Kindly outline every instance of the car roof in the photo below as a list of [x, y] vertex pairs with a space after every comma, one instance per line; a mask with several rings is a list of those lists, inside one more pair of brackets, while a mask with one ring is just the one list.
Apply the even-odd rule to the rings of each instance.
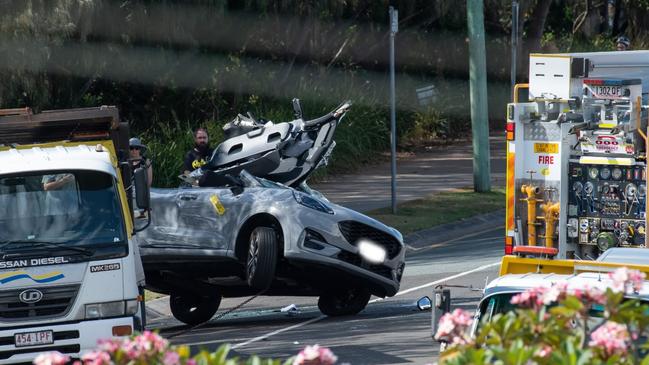
[[629, 248], [617, 247], [615, 248], [611, 248], [605, 251], [597, 260], [603, 262], [610, 262], [628, 264], [645, 265], [649, 265], [649, 249], [645, 248]]

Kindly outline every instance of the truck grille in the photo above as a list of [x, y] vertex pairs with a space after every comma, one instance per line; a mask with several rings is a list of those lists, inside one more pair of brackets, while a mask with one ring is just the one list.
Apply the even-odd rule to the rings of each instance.
[[355, 247], [359, 239], [368, 239], [384, 247], [387, 253], [388, 258], [392, 259], [398, 255], [401, 249], [401, 245], [397, 239], [391, 235], [385, 232], [365, 224], [355, 221], [341, 221], [339, 224], [339, 229], [347, 241]]
[[27, 318], [35, 318], [61, 316], [66, 314], [72, 305], [79, 289], [79, 285], [70, 285], [66, 286], [46, 287], [38, 288], [43, 294], [42, 299], [35, 303], [24, 303], [20, 301], [19, 295], [25, 288], [14, 290], [0, 291], [0, 320], [7, 321], [18, 321]]
[[63, 354], [76, 354], [80, 352], [80, 345], [77, 344], [73, 345], [52, 346], [44, 347], [36, 347], [24, 348], [8, 351], [0, 351], [0, 360], [4, 360], [8, 359], [13, 356], [23, 354], [34, 354], [34, 357], [40, 353], [57, 351]]

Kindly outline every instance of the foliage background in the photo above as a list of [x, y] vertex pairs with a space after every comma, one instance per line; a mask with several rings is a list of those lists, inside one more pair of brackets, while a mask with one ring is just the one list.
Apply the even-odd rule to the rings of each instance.
[[[396, 44], [399, 140], [401, 148], [415, 148], [425, 143], [470, 137], [465, 2], [410, 0], [395, 1], [351, 0], [308, 1], [291, 0], [119, 0], [28, 0], [0, 2], [0, 108], [30, 106], [35, 110], [117, 104], [123, 117], [149, 146], [155, 166], [154, 186], [175, 186], [183, 155], [191, 147], [191, 129], [201, 125], [209, 127], [213, 143], [220, 141], [220, 127], [236, 115], [247, 111], [274, 121], [286, 121], [292, 117], [290, 101], [295, 96], [303, 101], [306, 117], [316, 117], [334, 108], [343, 99], [352, 99], [355, 105], [337, 134], [338, 146], [333, 157], [332, 169], [350, 169], [373, 160], [388, 147], [388, 5], [393, 5], [399, 10], [400, 26]], [[649, 2], [632, 0], [592, 1], [562, 0], [521, 0], [521, 47], [518, 81], [525, 82], [527, 53], [535, 51], [611, 50], [616, 36], [623, 33], [631, 36], [635, 49], [646, 45]], [[504, 106], [509, 98], [511, 1], [485, 0], [485, 18], [489, 91], [489, 116], [493, 132], [501, 131]], [[417, 89], [433, 85], [435, 97], [424, 103], [418, 97]]]

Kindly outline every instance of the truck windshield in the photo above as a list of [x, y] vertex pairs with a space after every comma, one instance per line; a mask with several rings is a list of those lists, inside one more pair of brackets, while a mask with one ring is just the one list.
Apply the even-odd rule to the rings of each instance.
[[66, 246], [77, 252], [93, 253], [93, 248], [118, 245], [125, 246], [125, 229], [115, 181], [111, 175], [95, 171], [75, 170], [36, 174], [10, 175], [0, 176], [0, 255], [5, 255], [9, 252], [16, 253], [41, 250], [59, 252], [65, 251]]

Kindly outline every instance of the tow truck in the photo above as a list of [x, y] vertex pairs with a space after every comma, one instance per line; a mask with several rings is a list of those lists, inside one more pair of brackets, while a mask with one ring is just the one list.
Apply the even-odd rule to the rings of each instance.
[[128, 146], [128, 124], [120, 122], [117, 107], [105, 107], [46, 111], [34, 113], [29, 109], [0, 109], [0, 363], [30, 362], [41, 352], [57, 351], [77, 358], [97, 345], [97, 340], [128, 335], [143, 328], [144, 307], [137, 285], [143, 285], [143, 272], [134, 233], [132, 190], [136, 192], [137, 206], [148, 209], [148, 189], [145, 170], [131, 171]]
[[[506, 139], [507, 143], [506, 210], [505, 254], [539, 255], [561, 259], [594, 259], [611, 247], [646, 247], [647, 167], [647, 94], [649, 90], [649, 51], [630, 51], [558, 54], [532, 54], [530, 58], [529, 83], [515, 85], [514, 102], [507, 105]], [[526, 88], [528, 101], [519, 101], [519, 93]]]

